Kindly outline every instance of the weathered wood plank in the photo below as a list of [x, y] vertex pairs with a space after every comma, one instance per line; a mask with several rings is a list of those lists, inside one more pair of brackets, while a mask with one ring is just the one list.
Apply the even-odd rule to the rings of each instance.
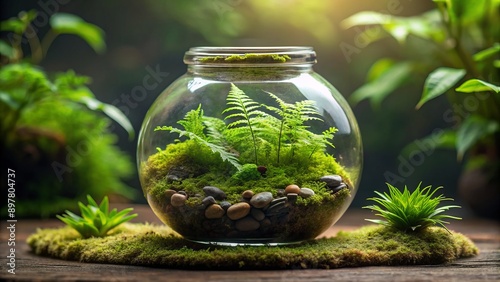
[[[481, 252], [477, 257], [459, 260], [447, 265], [432, 266], [372, 267], [349, 268], [330, 270], [296, 270], [274, 271], [193, 271], [139, 267], [120, 265], [92, 264], [60, 260], [36, 256], [31, 253], [25, 241], [27, 237], [39, 227], [47, 228], [61, 226], [60, 222], [53, 220], [40, 221], [36, 220], [19, 220], [16, 226], [16, 275], [8, 274], [6, 266], [8, 253], [6, 225], [5, 219], [0, 222], [1, 233], [0, 254], [0, 261], [2, 268], [0, 275], [0, 280], [5, 281], [151, 281], [215, 281], [219, 282], [232, 281], [324, 281], [338, 280], [343, 281], [447, 281], [451, 280], [460, 281], [500, 281], [500, 227], [497, 222], [475, 219], [465, 219], [450, 225], [451, 229], [465, 234], [474, 239]], [[364, 211], [349, 210], [337, 225], [323, 235], [332, 236], [340, 230], [349, 230], [354, 229], [366, 223], [363, 219], [371, 216]], [[136, 211], [140, 216], [134, 221], [141, 222], [145, 221], [159, 223], [147, 206], [137, 206]]]

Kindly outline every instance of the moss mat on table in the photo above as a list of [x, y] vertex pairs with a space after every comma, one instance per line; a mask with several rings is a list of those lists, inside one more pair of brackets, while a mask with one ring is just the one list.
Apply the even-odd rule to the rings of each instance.
[[28, 238], [28, 243], [35, 254], [84, 262], [121, 264], [188, 269], [284, 269], [307, 268], [333, 268], [363, 266], [390, 265], [441, 264], [460, 258], [478, 254], [478, 248], [464, 235], [454, 232], [448, 233], [444, 228], [432, 227], [418, 233], [403, 233], [381, 226], [366, 226], [353, 231], [339, 233], [336, 237], [319, 239], [293, 245], [274, 247], [263, 246], [259, 247], [222, 247], [196, 244], [181, 238], [167, 227], [145, 224], [135, 224], [125, 223], [115, 232], [104, 238], [82, 239], [74, 230], [67, 227], [56, 229], [41, 229]]

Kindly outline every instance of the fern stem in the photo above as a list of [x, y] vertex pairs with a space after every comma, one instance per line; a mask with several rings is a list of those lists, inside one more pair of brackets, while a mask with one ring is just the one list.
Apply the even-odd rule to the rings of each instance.
[[255, 135], [252, 127], [250, 122], [249, 115], [248, 117], [247, 113], [245, 108], [245, 115], [248, 121], [248, 123], [252, 137], [253, 142], [254, 146], [254, 152], [255, 160], [255, 164], [258, 165], [257, 147], [256, 142]]
[[281, 143], [283, 128], [284, 124], [284, 120], [281, 121], [281, 122], [279, 134], [278, 140], [277, 157], [277, 163], [279, 166], [280, 162], [280, 157]]
[[244, 101], [240, 98], [242, 97], [238, 97], [238, 102], [241, 104], [243, 113], [246, 120], [247, 120], [249, 129], [251, 134], [254, 147], [254, 151], [255, 163], [257, 166], [258, 164], [257, 148], [256, 141], [254, 131], [252, 127], [251, 120], [247, 110], [245, 106]]

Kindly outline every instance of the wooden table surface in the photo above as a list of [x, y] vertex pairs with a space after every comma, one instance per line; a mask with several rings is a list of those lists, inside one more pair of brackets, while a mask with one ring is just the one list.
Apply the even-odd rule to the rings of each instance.
[[[5, 218], [0, 223], [1, 233], [0, 254], [1, 270], [0, 281], [151, 281], [215, 281], [219, 282], [230, 281], [364, 281], [500, 281], [500, 226], [497, 222], [474, 218], [465, 218], [461, 221], [454, 221], [449, 228], [466, 235], [474, 241], [480, 250], [480, 254], [476, 257], [461, 259], [446, 265], [432, 265], [389, 267], [384, 266], [334, 269], [330, 270], [290, 270], [268, 271], [196, 271], [154, 268], [120, 265], [82, 263], [36, 256], [30, 252], [29, 247], [26, 243], [26, 238], [38, 228], [58, 227], [63, 225], [59, 220], [34, 220], [20, 219], [16, 224], [15, 238], [16, 242], [16, 264], [15, 275], [8, 273], [8, 257], [10, 248], [7, 244], [10, 233], [7, 228], [8, 224]], [[363, 218], [374, 218], [367, 210], [349, 209], [337, 224], [321, 236], [333, 236], [340, 230], [352, 230], [368, 223]], [[145, 222], [160, 223], [151, 211], [148, 206], [136, 205], [135, 210], [139, 215], [134, 222]]]

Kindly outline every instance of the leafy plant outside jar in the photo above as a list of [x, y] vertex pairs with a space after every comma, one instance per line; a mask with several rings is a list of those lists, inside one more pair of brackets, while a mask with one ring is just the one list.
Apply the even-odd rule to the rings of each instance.
[[[55, 74], [48, 74], [38, 65], [45, 56], [50, 45], [59, 34], [73, 34], [83, 39], [98, 53], [105, 51], [104, 33], [100, 28], [74, 15], [62, 13], [53, 14], [50, 20], [51, 28], [40, 41], [31, 24], [38, 14], [34, 11], [20, 12], [18, 16], [2, 22], [2, 29], [11, 41], [0, 40], [1, 65], [0, 76], [0, 109], [2, 116], [0, 123], [0, 136], [1, 164], [2, 170], [9, 168], [15, 170], [17, 175], [16, 183], [18, 200], [16, 214], [20, 217], [46, 217], [72, 207], [75, 199], [83, 199], [88, 194], [99, 196], [114, 194], [129, 198], [134, 197], [134, 191], [123, 183], [122, 179], [132, 174], [132, 166], [128, 157], [115, 147], [116, 136], [108, 132], [109, 118], [114, 120], [128, 131], [130, 137], [133, 137], [134, 131], [126, 116], [115, 107], [99, 101], [87, 86], [91, 78], [77, 75], [73, 70]], [[32, 53], [28, 53], [22, 46], [29, 46]], [[105, 113], [108, 118], [96, 113]], [[28, 44], [20, 44], [26, 39]], [[23, 34], [30, 32], [29, 37]]]
[[352, 94], [351, 101], [354, 105], [365, 99], [369, 99], [375, 108], [390, 94], [403, 85], [415, 80], [415, 75], [423, 74], [427, 76], [424, 83], [421, 97], [415, 108], [420, 108], [430, 101], [439, 97], [445, 95], [452, 109], [443, 113], [443, 120], [452, 123], [450, 128], [423, 138], [419, 141], [429, 143], [436, 147], [456, 149], [458, 161], [466, 160], [465, 167], [459, 182], [459, 189], [463, 198], [478, 215], [498, 219], [500, 214], [498, 202], [500, 197], [500, 93], [499, 57], [500, 53], [500, 28], [499, 1], [482, 0], [478, 1], [456, 0], [435, 1], [435, 9], [416, 16], [402, 17], [369, 11], [359, 12], [344, 20], [341, 24], [346, 28], [357, 26], [376, 26], [381, 32], [376, 36], [368, 36], [368, 29], [363, 35], [369, 44], [391, 36], [405, 48], [404, 59], [381, 58], [373, 64], [367, 76], [367, 82]]

